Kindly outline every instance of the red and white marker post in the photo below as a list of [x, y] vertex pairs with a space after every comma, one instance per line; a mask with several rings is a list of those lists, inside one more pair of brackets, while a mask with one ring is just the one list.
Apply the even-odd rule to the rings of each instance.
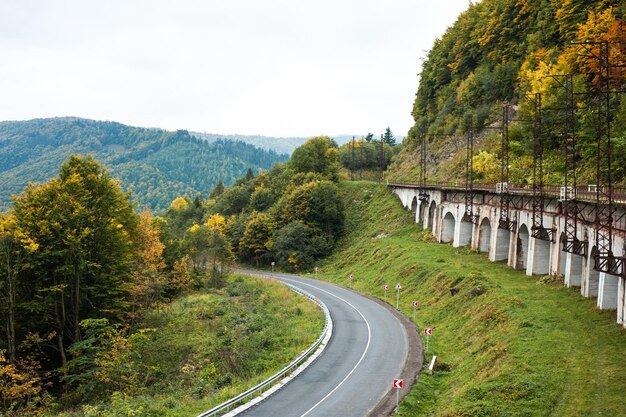
[[413, 310], [413, 319], [415, 322], [416, 309], [419, 305], [419, 303], [418, 301], [414, 301], [412, 302]]
[[424, 328], [424, 333], [426, 336], [426, 353], [428, 352], [428, 348], [429, 336], [433, 335], [432, 334], [432, 328]]
[[394, 379], [393, 382], [393, 388], [396, 389], [396, 407], [395, 411], [396, 415], [398, 413], [399, 403], [399, 390], [403, 388], [403, 380], [401, 379]]

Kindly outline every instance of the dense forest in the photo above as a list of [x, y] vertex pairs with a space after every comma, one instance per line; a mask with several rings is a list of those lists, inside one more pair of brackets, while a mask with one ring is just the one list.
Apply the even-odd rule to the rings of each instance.
[[130, 190], [135, 201], [142, 207], [157, 211], [165, 209], [176, 196], [185, 195], [207, 194], [220, 180], [229, 185], [251, 168], [256, 172], [269, 169], [273, 163], [287, 159], [287, 155], [279, 155], [272, 151], [264, 151], [251, 145], [235, 141], [220, 140], [210, 143], [192, 136], [186, 131], [170, 132], [158, 129], [149, 129], [132, 127], [113, 122], [105, 122], [74, 118], [55, 118], [15, 122], [0, 122], [0, 210], [8, 207], [11, 195], [19, 194], [29, 182], [43, 182], [54, 176], [59, 165], [72, 154], [91, 154], [109, 168], [113, 176], [120, 179], [124, 188]]
[[[228, 189], [219, 184], [212, 191], [207, 202], [185, 198], [176, 198], [164, 216], [174, 234], [163, 237], [172, 251], [165, 253], [166, 262], [173, 264], [181, 257], [179, 250], [184, 249], [186, 239], [199, 240], [215, 255], [210, 260], [203, 257], [196, 259], [193, 253], [189, 260], [193, 270], [200, 264], [220, 264], [221, 260], [233, 256], [240, 261], [256, 265], [268, 265], [272, 262], [285, 269], [293, 271], [309, 270], [316, 261], [330, 253], [343, 228], [344, 208], [337, 186], [340, 168], [337, 143], [327, 137], [317, 137], [308, 140], [305, 144], [295, 150], [289, 162], [276, 164], [273, 168], [255, 176], [251, 170]], [[216, 240], [211, 232], [216, 224], [223, 229], [225, 241]], [[219, 267], [216, 271], [219, 277]]]
[[[255, 309], [253, 317], [241, 321], [245, 315], [237, 305], [242, 296], [261, 297], [258, 288], [243, 293], [244, 284], [229, 277], [230, 266], [236, 261], [256, 265], [273, 263], [293, 272], [312, 268], [318, 260], [330, 253], [343, 230], [344, 206], [337, 185], [340, 170], [338, 144], [326, 137], [316, 137], [295, 150], [289, 162], [275, 164], [271, 169], [255, 175], [251, 168], [229, 188], [219, 180], [208, 198], [177, 196], [161, 216], [152, 216], [149, 211], [137, 213], [128, 193], [124, 192], [111, 173], [91, 156], [72, 156], [60, 166], [59, 175], [42, 183], [32, 183], [13, 199], [11, 208], [0, 216], [0, 414], [16, 416], [64, 411], [64, 415], [117, 415], [115, 410], [108, 414], [92, 411], [113, 400], [122, 393], [148, 395], [154, 386], [166, 389], [173, 395], [191, 384], [204, 384], [198, 398], [230, 384], [238, 377], [255, 377], [249, 366], [261, 372], [277, 362], [261, 358], [270, 343], [268, 313]], [[209, 380], [202, 367], [186, 371], [179, 369], [196, 349], [182, 334], [174, 334], [163, 324], [173, 320], [184, 324], [186, 333], [200, 331], [188, 315], [156, 313], [178, 296], [208, 290], [216, 300], [231, 296], [237, 297], [212, 316], [239, 322], [234, 332], [218, 331], [216, 338], [195, 361], [200, 359], [213, 369]], [[158, 353], [168, 360], [154, 363], [147, 352], [166, 348], [166, 343], [181, 343], [182, 353]], [[278, 307], [293, 320], [304, 321], [307, 327], [315, 322], [286, 311], [294, 305]], [[210, 314], [194, 304], [193, 314]], [[290, 341], [287, 350], [301, 349], [299, 344]], [[167, 374], [179, 374], [179, 380], [167, 380]]]
[[[535, 118], [534, 99], [541, 93], [544, 148], [545, 182], [563, 183], [563, 145], [565, 112], [557, 110], [572, 106], [575, 114], [574, 134], [577, 138], [577, 161], [581, 181], [595, 183], [595, 150], [598, 121], [597, 88], [603, 80], [598, 76], [600, 42], [607, 42], [610, 68], [605, 87], [610, 91], [608, 119], [603, 122], [610, 126], [615, 165], [614, 179], [622, 183], [625, 179], [622, 161], [626, 156], [626, 102], [624, 98], [626, 47], [625, 2], [617, 0], [586, 1], [580, 0], [485, 0], [472, 4], [433, 46], [423, 65], [413, 110], [415, 122], [405, 142], [410, 145], [394, 162], [390, 176], [398, 180], [417, 180], [416, 157], [419, 142], [426, 137], [429, 149], [429, 176], [433, 180], [459, 179], [463, 177], [466, 135], [471, 125], [477, 138], [474, 161], [476, 179], [491, 182], [498, 181], [501, 151], [497, 132], [501, 124], [503, 103], [510, 103], [511, 181], [527, 185], [532, 179], [532, 125]], [[574, 102], [571, 106], [566, 100], [563, 77], [572, 73]]]

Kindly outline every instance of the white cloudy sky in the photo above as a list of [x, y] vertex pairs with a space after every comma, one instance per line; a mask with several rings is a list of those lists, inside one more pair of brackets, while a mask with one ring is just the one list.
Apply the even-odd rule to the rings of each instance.
[[389, 125], [397, 136], [404, 136], [412, 123], [410, 112], [417, 85], [421, 59], [432, 44], [469, 4], [467, 0], [89, 0], [0, 0], [0, 120], [22, 120], [39, 117], [72, 116], [116, 121], [137, 126], [192, 130], [226, 134], [261, 134], [269, 136], [297, 136], [380, 133]]

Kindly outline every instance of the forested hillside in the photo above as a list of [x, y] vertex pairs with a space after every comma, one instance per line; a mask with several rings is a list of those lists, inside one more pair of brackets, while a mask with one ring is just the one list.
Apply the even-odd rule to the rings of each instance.
[[228, 186], [251, 168], [256, 172], [269, 169], [276, 162], [285, 160], [287, 156], [263, 150], [241, 142], [220, 140], [210, 143], [193, 137], [186, 131], [169, 132], [163, 130], [132, 127], [113, 122], [106, 122], [74, 118], [55, 118], [15, 122], [0, 122], [0, 210], [8, 208], [11, 195], [19, 194], [29, 182], [42, 182], [56, 175], [61, 164], [71, 154], [91, 154], [111, 170], [112, 176], [120, 179], [123, 188], [132, 191], [133, 197], [141, 206], [157, 211], [167, 208], [173, 199], [181, 195], [207, 194], [221, 179]]
[[[497, 132], [502, 120], [502, 103], [511, 103], [511, 182], [528, 183], [532, 164], [532, 123], [535, 118], [534, 101], [537, 93], [541, 93], [543, 129], [547, 182], [562, 182], [563, 167], [562, 156], [564, 120], [565, 94], [562, 76], [572, 73], [574, 94], [575, 132], [578, 139], [578, 154], [579, 170], [582, 180], [594, 181], [597, 114], [596, 92], [602, 80], [598, 77], [600, 42], [608, 42], [609, 63], [611, 67], [605, 87], [611, 91], [609, 120], [601, 122], [610, 125], [615, 161], [623, 161], [625, 156], [626, 102], [623, 98], [625, 76], [626, 46], [625, 3], [620, 0], [585, 1], [581, 0], [484, 0], [471, 5], [433, 46], [423, 65], [413, 110], [415, 122], [405, 143], [410, 144], [395, 161], [390, 174], [391, 179], [416, 181], [417, 145], [425, 136], [429, 147], [429, 177], [434, 180], [447, 180], [463, 177], [465, 150], [464, 141], [470, 125], [479, 139], [474, 161], [476, 180], [497, 181], [500, 161], [500, 146]], [[615, 180], [624, 182], [624, 171], [616, 167]]]

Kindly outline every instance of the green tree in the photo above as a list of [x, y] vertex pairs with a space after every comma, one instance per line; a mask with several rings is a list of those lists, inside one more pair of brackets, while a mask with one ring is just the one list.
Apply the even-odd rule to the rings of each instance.
[[211, 209], [212, 213], [220, 213], [224, 215], [239, 214], [247, 207], [250, 201], [250, 188], [244, 185], [236, 185], [226, 190], [219, 198]]
[[224, 184], [223, 184], [222, 180], [219, 180], [215, 187], [211, 190], [209, 197], [210, 198], [216, 198], [223, 194], [225, 190]]
[[326, 180], [322, 181], [315, 180], [294, 188], [291, 192], [283, 196], [277, 203], [274, 209], [279, 225], [284, 226], [295, 221], [302, 221], [307, 225], [323, 233], [333, 241], [337, 239], [343, 229], [344, 217], [344, 206], [337, 187], [334, 183]]
[[249, 217], [242, 237], [239, 246], [239, 253], [244, 259], [253, 260], [258, 265], [265, 255], [271, 251], [273, 243], [272, 238], [273, 233], [276, 227], [276, 222], [271, 214], [260, 212], [253, 212]]
[[319, 173], [332, 180], [338, 179], [338, 151], [336, 143], [331, 139], [324, 136], [320, 136], [308, 140], [301, 146], [294, 150], [289, 164], [296, 172], [309, 173]]
[[319, 234], [312, 228], [300, 221], [295, 221], [274, 232], [274, 238], [273, 252], [279, 265], [283, 266], [295, 271], [310, 269], [314, 264], [317, 259], [329, 254], [333, 244], [324, 236]]
[[32, 185], [14, 200], [14, 211], [18, 226], [29, 240], [39, 247], [30, 260], [31, 289], [36, 289], [39, 297], [46, 296], [36, 307], [42, 316], [41, 326], [47, 330], [53, 329], [57, 337], [57, 345], [62, 363], [66, 363], [66, 346], [81, 339], [80, 323], [84, 318], [105, 317], [118, 321], [124, 316], [127, 296], [125, 283], [129, 281], [132, 273], [133, 241], [136, 234], [137, 218], [128, 196], [99, 164], [90, 156], [72, 156], [61, 168], [59, 177], [41, 185]]
[[391, 146], [395, 145], [396, 141], [394, 136], [390, 128], [391, 127], [387, 127], [383, 136], [383, 142]]

